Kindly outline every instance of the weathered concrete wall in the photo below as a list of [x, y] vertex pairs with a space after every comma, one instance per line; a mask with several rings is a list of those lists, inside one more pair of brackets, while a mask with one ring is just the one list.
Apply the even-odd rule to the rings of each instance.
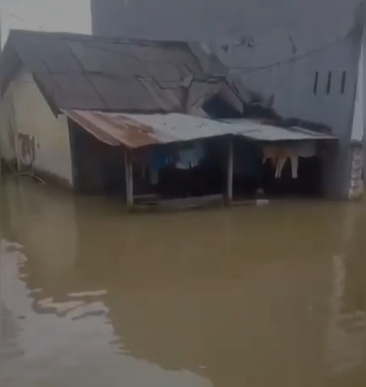
[[[274, 47], [280, 47], [283, 41], [280, 35], [277, 40], [270, 36], [264, 41], [258, 44], [258, 48], [241, 48], [235, 57], [226, 54], [221, 47], [217, 46], [215, 51], [234, 73], [243, 80], [245, 86], [266, 95], [274, 97], [273, 107], [275, 111], [286, 118], [291, 117], [297, 117], [302, 119], [325, 124], [331, 127], [337, 136], [341, 136], [350, 131], [350, 119], [352, 115], [355, 92], [355, 86], [357, 79], [357, 67], [360, 45], [360, 38], [356, 34], [325, 49], [297, 59], [275, 62], [261, 61], [260, 57], [264, 50], [270, 50]], [[327, 91], [328, 73], [331, 72], [331, 80], [329, 92]], [[344, 71], [346, 76], [344, 88], [342, 93], [342, 77]], [[317, 89], [314, 93], [314, 83], [317, 75]], [[245, 57], [252, 59], [248, 67]], [[241, 61], [243, 69], [235, 68]]]
[[72, 168], [68, 126], [66, 116], [55, 117], [35, 83], [31, 74], [23, 70], [11, 84], [7, 90], [0, 104], [1, 144], [1, 156], [8, 161], [16, 161], [19, 169], [33, 172], [57, 179], [68, 185], [72, 185]]
[[365, 117], [364, 110], [365, 102], [364, 95], [365, 91], [364, 66], [365, 68], [364, 43], [365, 37], [363, 33], [363, 41], [361, 45], [361, 50], [358, 65], [358, 72], [357, 87], [355, 100], [351, 136], [351, 163], [350, 181], [348, 197], [350, 200], [359, 198], [363, 196], [364, 187], [365, 155], [364, 156], [365, 148]]
[[364, 150], [360, 144], [352, 146], [351, 157], [351, 164], [350, 179], [348, 191], [348, 199], [353, 200], [358, 199], [362, 197], [364, 188], [363, 175], [363, 154]]

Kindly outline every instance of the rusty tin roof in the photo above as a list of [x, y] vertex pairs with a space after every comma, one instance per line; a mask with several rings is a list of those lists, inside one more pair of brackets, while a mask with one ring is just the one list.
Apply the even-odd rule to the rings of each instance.
[[233, 120], [226, 122], [176, 113], [166, 114], [132, 114], [110, 113], [91, 111], [65, 110], [65, 114], [101, 141], [113, 146], [123, 145], [131, 149], [135, 149], [156, 144], [164, 144], [176, 142], [183, 142], [201, 139], [232, 135], [245, 137], [252, 140], [263, 141], [287, 141], [310, 140], [335, 139], [335, 137], [326, 134], [322, 134], [308, 130], [296, 128], [284, 128], [248, 120]]

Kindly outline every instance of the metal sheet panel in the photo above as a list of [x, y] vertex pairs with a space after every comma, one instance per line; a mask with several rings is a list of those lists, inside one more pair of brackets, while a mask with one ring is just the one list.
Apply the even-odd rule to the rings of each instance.
[[43, 63], [45, 63], [49, 72], [54, 74], [61, 73], [73, 74], [77, 73], [81, 73], [83, 70], [81, 63], [77, 61], [70, 50], [69, 46], [65, 40], [57, 39], [52, 40], [48, 39], [35, 39], [35, 46], [39, 55], [41, 56]]
[[336, 139], [335, 137], [327, 134], [319, 133], [298, 127], [286, 128], [276, 126], [245, 119], [221, 121], [173, 113], [171, 114], [157, 114], [149, 115], [123, 114], [123, 116], [150, 127], [153, 131], [153, 135], [159, 142], [182, 141], [188, 141], [203, 138], [215, 137], [229, 135], [242, 136], [252, 140], [261, 141], [293, 141], [316, 140], [329, 140]]
[[321, 133], [298, 127], [286, 128], [256, 121], [247, 119], [226, 119], [221, 121], [234, 126], [234, 130], [236, 134], [241, 135], [249, 139], [260, 141], [291, 141], [314, 140], [335, 140], [337, 137], [327, 134]]
[[[91, 85], [92, 83], [93, 89], [97, 91], [99, 96], [109, 110], [115, 111], [120, 109], [122, 103], [127, 111], [136, 109], [136, 99], [131, 95], [131, 91], [136, 91], [137, 94], [143, 87], [138, 80], [128, 78], [126, 81], [121, 82], [120, 77], [113, 77], [96, 74], [92, 74], [87, 76]], [[156, 105], [151, 107], [151, 110], [147, 107], [145, 102], [146, 98], [141, 100], [141, 107], [143, 110], [152, 111], [156, 110]]]
[[[166, 112], [168, 112], [180, 110], [180, 102], [182, 98], [181, 91], [174, 83], [173, 86], [162, 87], [155, 80], [151, 79], [140, 79], [141, 84], [143, 85], [147, 92], [145, 95], [145, 97], [150, 95], [155, 104], [157, 104], [159, 108], [155, 110]], [[140, 95], [144, 95], [143, 93]]]
[[191, 86], [189, 90], [187, 105], [187, 110], [189, 111], [193, 108], [197, 106], [202, 106], [204, 102], [208, 100], [211, 97], [218, 92], [223, 85], [223, 82], [217, 83], [211, 83], [205, 82], [193, 81]]
[[[108, 107], [90, 83], [86, 76], [76, 73], [72, 74], [52, 74], [51, 76], [53, 80], [58, 86], [57, 90], [53, 90], [53, 96], [56, 98], [58, 106], [62, 106], [63, 108], [86, 109], [107, 109]], [[42, 82], [44, 76], [40, 75], [40, 81]]]
[[98, 139], [112, 146], [116, 146], [123, 145], [129, 148], [137, 148], [158, 143], [159, 143], [152, 135], [152, 129], [150, 127], [134, 121], [120, 114], [105, 113], [94, 111], [66, 110], [62, 112]]
[[66, 110], [63, 111], [66, 115], [100, 140], [113, 146], [123, 145], [129, 148], [133, 149], [156, 144], [163, 144], [188, 141], [205, 138], [223, 136], [229, 134], [233, 125], [223, 123], [216, 121], [180, 114], [152, 114], [148, 115], [138, 114], [126, 114], [106, 113], [94, 111], [88, 111]]
[[230, 124], [204, 118], [175, 113], [169, 114], [155, 114], [151, 115], [139, 114], [123, 114], [123, 117], [134, 121], [144, 126], [149, 126], [152, 132], [151, 136], [156, 139], [157, 142], [162, 143], [179, 142], [190, 141], [200, 139], [216, 137], [234, 134], [234, 126]]
[[129, 45], [114, 45], [110, 43], [100, 44], [97, 40], [88, 42], [74, 41], [69, 40], [68, 44], [73, 53], [81, 64], [85, 72], [92, 73], [90, 72], [108, 75], [112, 75], [122, 77], [132, 77], [136, 76], [147, 77], [150, 75], [146, 70], [143, 62], [133, 55], [133, 53]]
[[231, 135], [240, 136], [259, 141], [292, 141], [307, 140], [334, 139], [333, 136], [325, 135], [298, 128], [290, 129], [261, 124], [247, 120], [225, 122], [175, 113], [169, 114], [128, 114], [106, 113], [94, 111], [83, 111], [71, 110], [64, 113], [100, 140], [114, 146], [123, 145], [132, 149], [157, 144], [165, 144], [175, 142], [181, 142]]

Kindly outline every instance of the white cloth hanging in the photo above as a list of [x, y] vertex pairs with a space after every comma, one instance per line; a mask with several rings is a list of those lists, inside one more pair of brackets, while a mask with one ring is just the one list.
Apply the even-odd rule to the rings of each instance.
[[159, 182], [159, 171], [155, 169], [151, 169], [150, 172], [149, 176], [150, 178], [150, 183], [153, 185], [157, 185]]
[[298, 173], [299, 157], [307, 158], [314, 157], [317, 153], [317, 147], [315, 141], [305, 141], [303, 142], [296, 142], [291, 144], [285, 145], [272, 145], [264, 147], [263, 150], [264, 155], [263, 164], [267, 159], [271, 159], [276, 167], [275, 174], [276, 180], [281, 178], [283, 169], [288, 159], [290, 160], [291, 164], [291, 174], [293, 179], [298, 179]]
[[204, 156], [204, 151], [203, 147], [199, 144], [197, 144], [193, 146], [179, 151], [176, 166], [177, 169], [188, 169], [196, 167]]

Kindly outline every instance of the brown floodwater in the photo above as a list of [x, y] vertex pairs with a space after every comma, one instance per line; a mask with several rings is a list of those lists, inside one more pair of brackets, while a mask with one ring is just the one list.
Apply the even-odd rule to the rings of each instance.
[[131, 387], [333, 387], [366, 387], [366, 204], [344, 204], [317, 202], [286, 203], [263, 207], [243, 207], [196, 212], [141, 215], [125, 215], [118, 200], [76, 197], [48, 186], [38, 186], [26, 178], [7, 178], [0, 186], [1, 233], [0, 294], [1, 304], [0, 385], [6, 387], [122, 386]]

